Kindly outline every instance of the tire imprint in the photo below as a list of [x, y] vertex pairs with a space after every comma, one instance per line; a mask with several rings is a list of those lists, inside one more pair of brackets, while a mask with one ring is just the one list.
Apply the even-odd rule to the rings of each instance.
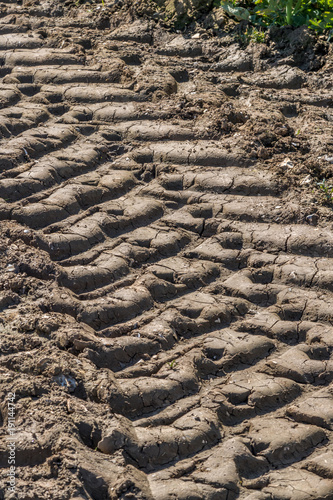
[[[0, 305], [2, 397], [9, 390], [16, 392], [20, 440], [17, 445], [17, 492], [25, 499], [222, 499], [291, 500], [333, 498], [332, 432], [332, 228], [309, 216], [287, 180], [273, 169], [289, 156], [299, 162], [322, 149], [330, 155], [331, 58], [327, 56], [325, 67], [311, 74], [284, 62], [278, 66], [260, 63], [253, 49], [229, 48], [212, 40], [192, 39], [154, 29], [144, 20], [100, 31], [82, 10], [82, 23], [68, 16], [52, 17], [46, 7], [37, 7], [44, 26], [41, 34], [35, 7], [13, 1], [1, 3], [0, 50], [2, 85], [0, 91], [0, 181], [1, 257]], [[1, 403], [1, 465], [6, 471], [6, 406]], [[0, 498], [8, 499], [8, 492], [3, 487]]]

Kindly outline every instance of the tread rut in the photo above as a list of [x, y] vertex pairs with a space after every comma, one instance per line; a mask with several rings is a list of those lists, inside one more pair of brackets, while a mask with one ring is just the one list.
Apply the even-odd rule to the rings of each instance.
[[2, 487], [0, 498], [48, 499], [243, 500], [304, 500], [333, 498], [333, 409], [332, 396], [333, 368], [333, 265], [332, 215], [325, 211], [326, 223], [318, 219], [318, 207], [302, 203], [300, 192], [289, 186], [284, 160], [295, 162], [332, 154], [332, 50], [319, 70], [309, 73], [283, 60], [279, 65], [261, 62], [254, 51], [202, 38], [194, 39], [166, 32], [141, 19], [120, 28], [98, 29], [84, 8], [81, 22], [65, 15], [52, 16], [48, 7], [10, 1], [0, 3], [0, 85], [0, 200], [1, 250], [0, 307], [2, 400], [0, 422], [2, 479], [6, 479], [6, 391], [16, 392], [18, 440], [16, 497]]

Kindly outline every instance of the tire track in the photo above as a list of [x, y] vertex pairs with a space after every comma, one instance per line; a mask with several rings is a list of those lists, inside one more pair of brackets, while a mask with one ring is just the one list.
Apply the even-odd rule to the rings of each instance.
[[[0, 192], [1, 246], [0, 309], [2, 394], [10, 389], [17, 394], [17, 418], [23, 437], [17, 444], [17, 490], [22, 498], [93, 499], [262, 499], [267, 500], [329, 498], [333, 496], [332, 447], [332, 231], [314, 214], [306, 212], [299, 191], [288, 183], [288, 165], [319, 156], [319, 147], [329, 156], [331, 145], [329, 137], [320, 139], [321, 129], [331, 133], [329, 110], [332, 98], [329, 81], [330, 58], [318, 72], [308, 73], [293, 65], [260, 63], [260, 49], [229, 47], [215, 39], [192, 39], [166, 32], [143, 21], [100, 31], [82, 10], [83, 22], [63, 15], [53, 16], [45, 5], [37, 6], [44, 32], [40, 31], [33, 5], [2, 2], [0, 30], [1, 89]], [[0, 448], [5, 458], [6, 406], [1, 404]], [[10, 498], [4, 488], [1, 498]]]

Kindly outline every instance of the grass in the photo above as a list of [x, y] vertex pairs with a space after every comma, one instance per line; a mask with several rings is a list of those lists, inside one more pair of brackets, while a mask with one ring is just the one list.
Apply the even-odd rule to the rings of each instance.
[[330, 30], [333, 35], [333, 0], [221, 0], [221, 6], [230, 16], [240, 20], [244, 20], [249, 21], [252, 25], [264, 28], [272, 26], [289, 26], [298, 27], [304, 25], [320, 32]]

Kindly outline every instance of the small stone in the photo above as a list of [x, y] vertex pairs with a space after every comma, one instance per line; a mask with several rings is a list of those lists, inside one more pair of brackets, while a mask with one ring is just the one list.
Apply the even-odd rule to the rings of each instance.
[[316, 226], [318, 222], [318, 215], [314, 213], [315, 214], [311, 214], [306, 217], [306, 219], [307, 223], [311, 225]]
[[308, 175], [300, 181], [300, 185], [309, 184], [311, 183], [312, 179], [313, 178], [309, 175]]
[[294, 166], [294, 165], [290, 159], [288, 158], [287, 158], [281, 162], [280, 167], [287, 169], [286, 168], [292, 169]]

